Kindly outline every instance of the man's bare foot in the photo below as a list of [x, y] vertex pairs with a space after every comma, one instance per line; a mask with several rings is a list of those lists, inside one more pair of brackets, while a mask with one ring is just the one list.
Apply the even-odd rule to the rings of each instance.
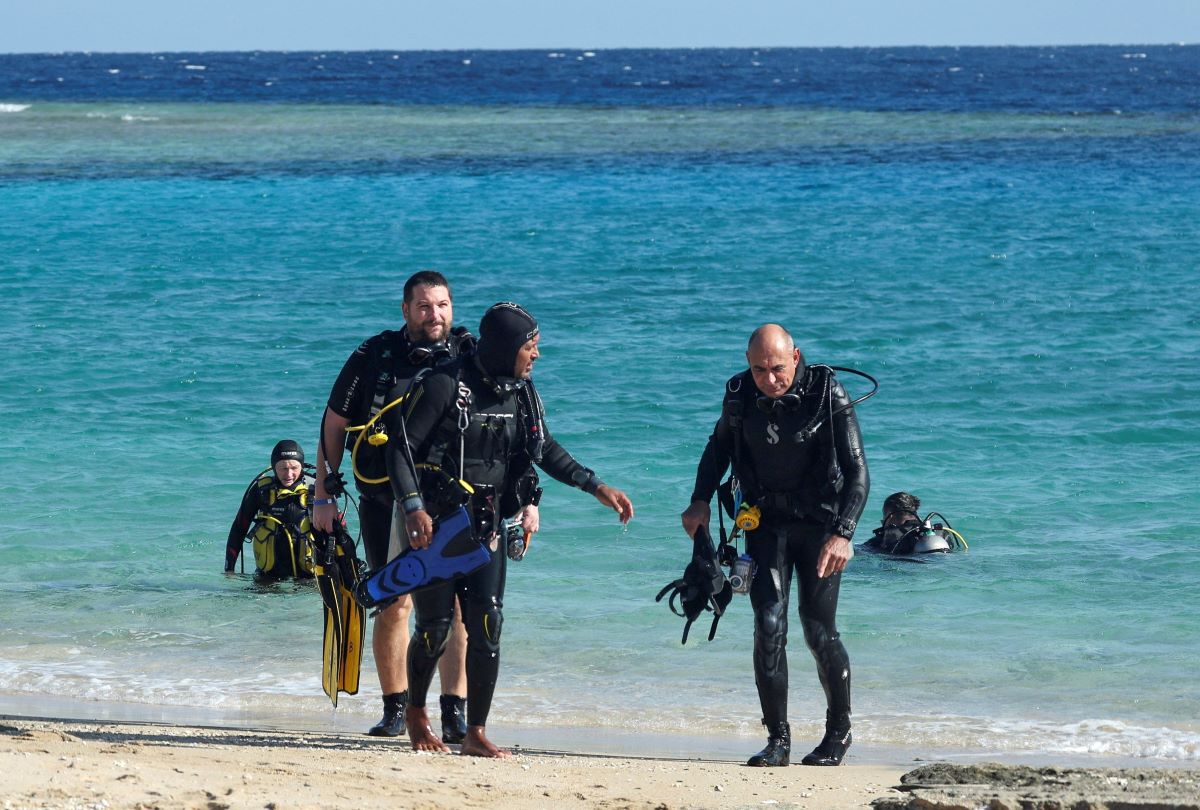
[[461, 746], [460, 753], [464, 755], [480, 757], [497, 758], [506, 758], [511, 757], [511, 753], [496, 746], [487, 739], [484, 726], [469, 726], [466, 736]]
[[435, 735], [430, 726], [428, 717], [425, 707], [415, 707], [410, 705], [405, 708], [405, 722], [413, 749], [420, 751], [448, 752], [449, 748]]

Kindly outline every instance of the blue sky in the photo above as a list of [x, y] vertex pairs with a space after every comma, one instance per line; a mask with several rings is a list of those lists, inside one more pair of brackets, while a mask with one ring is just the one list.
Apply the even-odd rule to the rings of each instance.
[[222, 50], [314, 50], [760, 46], [1138, 44], [1200, 42], [1200, 0], [321, 0], [319, 0], [0, 0], [0, 52]]

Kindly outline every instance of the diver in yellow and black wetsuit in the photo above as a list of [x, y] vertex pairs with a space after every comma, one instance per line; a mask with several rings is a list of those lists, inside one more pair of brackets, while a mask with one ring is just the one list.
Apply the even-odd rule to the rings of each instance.
[[304, 454], [299, 444], [292, 440], [282, 440], [273, 448], [270, 468], [252, 482], [245, 493], [228, 535], [224, 571], [233, 572], [246, 537], [251, 536], [256, 566], [255, 579], [273, 581], [287, 578], [308, 579], [313, 577], [313, 553], [310, 512], [310, 487], [304, 476]]

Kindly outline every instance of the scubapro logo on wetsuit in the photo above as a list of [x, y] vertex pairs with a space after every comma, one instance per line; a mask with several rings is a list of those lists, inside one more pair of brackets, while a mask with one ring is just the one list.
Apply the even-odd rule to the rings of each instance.
[[767, 441], [769, 445], [775, 445], [779, 443], [779, 439], [778, 426], [772, 422], [767, 423]]

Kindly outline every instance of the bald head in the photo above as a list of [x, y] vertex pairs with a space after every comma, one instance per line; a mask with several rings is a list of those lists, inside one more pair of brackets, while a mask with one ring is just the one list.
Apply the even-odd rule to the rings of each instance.
[[769, 323], [759, 327], [751, 334], [748, 344], [748, 352], [754, 350], [756, 345], [777, 348], [789, 353], [795, 348], [793, 339], [788, 331], [779, 324]]
[[746, 357], [756, 386], [763, 395], [772, 398], [777, 398], [788, 392], [794, 382], [801, 357], [790, 334], [779, 324], [764, 324], [755, 330], [750, 337]]

